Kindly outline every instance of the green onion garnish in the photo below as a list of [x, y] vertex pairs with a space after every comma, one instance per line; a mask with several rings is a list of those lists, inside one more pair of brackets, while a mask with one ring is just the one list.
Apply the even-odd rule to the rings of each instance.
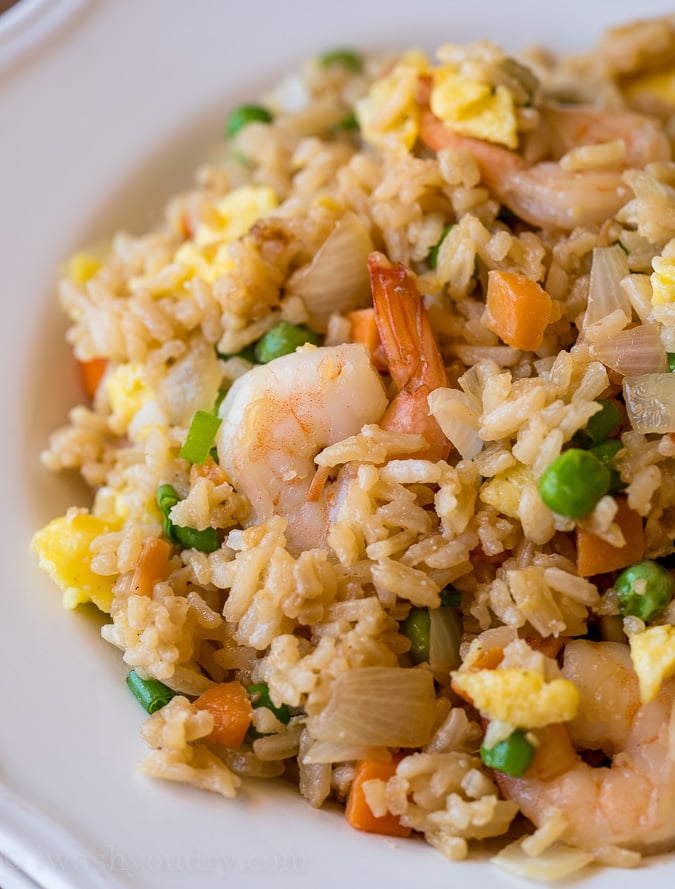
[[222, 419], [209, 412], [198, 410], [193, 417], [184, 443], [179, 455], [193, 464], [203, 464], [208, 456], [218, 429], [221, 424]]
[[262, 105], [254, 104], [243, 104], [232, 111], [226, 122], [226, 134], [230, 139], [234, 136], [242, 129], [250, 123], [254, 122], [258, 122], [267, 124], [273, 121], [273, 117], [270, 111]]
[[[264, 707], [272, 711], [276, 718], [284, 724], [288, 724], [291, 717], [291, 712], [289, 708], [286, 704], [276, 707], [272, 702], [270, 697], [269, 688], [266, 683], [262, 682], [247, 687], [247, 692], [250, 696], [252, 705], [255, 708]], [[265, 736], [265, 733], [260, 733], [252, 724], [247, 732], [246, 737], [250, 742]]]
[[428, 261], [430, 268], [435, 270], [437, 266], [438, 255], [439, 249], [443, 241], [453, 226], [452, 224], [445, 226], [439, 239], [435, 245], [432, 248], [428, 256]]
[[351, 49], [343, 48], [336, 48], [322, 53], [318, 58], [319, 62], [322, 67], [327, 67], [331, 65], [338, 65], [349, 71], [357, 73], [363, 70], [363, 60], [361, 55]]
[[149, 714], [152, 714], [166, 705], [177, 693], [159, 681], [154, 679], [142, 679], [134, 669], [127, 674], [126, 683], [134, 696]]
[[217, 532], [213, 527], [200, 530], [174, 524], [168, 516], [171, 510], [181, 499], [174, 487], [169, 484], [161, 484], [157, 490], [156, 495], [156, 501], [163, 516], [163, 524], [165, 536], [170, 540], [181, 545], [185, 548], [191, 548], [206, 552], [212, 552], [220, 548], [220, 540]]
[[440, 592], [441, 606], [444, 607], [459, 607], [461, 604], [461, 593], [452, 586], [448, 585]]

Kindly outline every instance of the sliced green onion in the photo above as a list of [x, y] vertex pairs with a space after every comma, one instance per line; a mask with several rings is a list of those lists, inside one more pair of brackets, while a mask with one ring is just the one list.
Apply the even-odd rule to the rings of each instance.
[[351, 111], [335, 125], [333, 129], [337, 131], [346, 131], [359, 129], [359, 123], [355, 113]]
[[606, 465], [610, 472], [610, 487], [608, 493], [613, 494], [623, 490], [628, 486], [621, 479], [619, 471], [616, 469], [614, 461], [618, 452], [623, 449], [623, 443], [618, 439], [607, 439], [609, 440], [599, 442], [588, 450], [597, 457]]
[[257, 363], [255, 353], [256, 342], [251, 342], [236, 353], [223, 353], [216, 350], [218, 357], [224, 360], [228, 360], [234, 358], [241, 358], [246, 360], [253, 364]]
[[410, 655], [414, 663], [428, 662], [430, 654], [430, 637], [431, 623], [429, 609], [413, 607], [408, 616], [400, 626], [401, 633], [409, 639], [411, 644]]
[[232, 111], [227, 120], [226, 125], [226, 134], [230, 139], [251, 122], [271, 123], [273, 119], [271, 112], [262, 105], [254, 104], [243, 104]]
[[590, 447], [607, 439], [620, 427], [622, 418], [620, 412], [613, 402], [604, 399], [600, 399], [596, 402], [601, 405], [601, 410], [592, 416], [584, 429], [578, 431], [573, 438], [574, 443], [581, 447]]
[[253, 708], [264, 707], [272, 711], [277, 719], [284, 724], [288, 724], [291, 717], [291, 711], [287, 704], [282, 704], [277, 707], [272, 703], [268, 685], [263, 682], [247, 686], [247, 691], [251, 698]]
[[220, 548], [220, 541], [218, 533], [213, 527], [200, 530], [174, 524], [169, 516], [171, 510], [181, 499], [174, 487], [169, 484], [161, 484], [157, 490], [156, 495], [156, 501], [163, 516], [163, 525], [165, 536], [173, 542], [178, 543], [185, 548], [191, 548], [206, 552], [212, 552]]
[[[264, 707], [272, 711], [276, 718], [282, 723], [287, 725], [291, 717], [291, 712], [289, 707], [285, 703], [277, 707], [272, 703], [270, 696], [269, 689], [267, 683], [261, 682], [247, 687], [247, 692], [250, 696], [252, 705], [255, 708]], [[252, 724], [247, 732], [246, 736], [249, 741], [253, 741], [260, 737], [264, 737], [266, 733], [260, 733]]]
[[534, 747], [527, 739], [522, 731], [516, 729], [509, 737], [490, 748], [482, 744], [480, 748], [480, 755], [483, 762], [489, 767], [515, 777], [520, 777], [526, 772], [530, 765], [534, 756]]
[[321, 344], [321, 337], [315, 332], [304, 325], [282, 321], [271, 328], [260, 338], [255, 347], [256, 360], [261, 364], [265, 364], [281, 356], [293, 353], [299, 347], [307, 343], [317, 345]]
[[438, 254], [440, 247], [445, 238], [454, 225], [450, 224], [443, 229], [441, 236], [437, 242], [432, 248], [428, 256], [428, 262], [431, 269], [436, 269], [437, 266]]
[[223, 420], [208, 411], [198, 410], [193, 417], [184, 443], [180, 451], [180, 456], [194, 464], [203, 464], [207, 458], [214, 441], [216, 433]]
[[441, 605], [443, 607], [459, 607], [461, 604], [461, 593], [451, 585], [447, 585], [440, 593]]
[[154, 679], [142, 679], [135, 670], [131, 670], [126, 677], [126, 683], [134, 696], [149, 714], [152, 714], [166, 705], [177, 693], [159, 681]]
[[318, 58], [319, 62], [322, 67], [327, 67], [331, 65], [339, 65], [349, 71], [357, 73], [363, 70], [363, 60], [361, 55], [351, 49], [341, 48], [336, 48], [322, 53]]
[[667, 366], [668, 372], [675, 372], [675, 353], [671, 352], [667, 352]]

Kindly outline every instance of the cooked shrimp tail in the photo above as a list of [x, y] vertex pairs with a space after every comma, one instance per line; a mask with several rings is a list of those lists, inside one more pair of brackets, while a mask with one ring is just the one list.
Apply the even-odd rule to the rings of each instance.
[[446, 370], [420, 294], [413, 274], [400, 263], [392, 264], [381, 253], [373, 252], [369, 258], [369, 268], [377, 326], [387, 359], [390, 374], [399, 391], [389, 406], [381, 422], [383, 428], [395, 431], [422, 433], [428, 441], [428, 448], [420, 455], [430, 459], [445, 459], [452, 447], [429, 411], [428, 396], [431, 391], [448, 384]]

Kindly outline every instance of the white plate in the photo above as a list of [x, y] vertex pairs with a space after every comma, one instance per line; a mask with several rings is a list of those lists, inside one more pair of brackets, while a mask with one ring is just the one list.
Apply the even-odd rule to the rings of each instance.
[[[352, 831], [337, 811], [313, 811], [292, 790], [249, 782], [235, 803], [188, 788], [142, 778], [133, 767], [144, 751], [138, 732], [143, 713], [128, 696], [119, 652], [99, 640], [98, 623], [87, 614], [65, 612], [55, 589], [37, 567], [28, 546], [31, 533], [73, 501], [72, 479], [50, 477], [39, 465], [39, 452], [76, 397], [76, 385], [53, 286], [56, 265], [75, 248], [124, 226], [139, 232], [157, 218], [166, 196], [190, 183], [192, 168], [219, 137], [228, 107], [256, 93], [301, 58], [332, 46], [386, 47], [491, 38], [514, 50], [535, 41], [573, 49], [588, 49], [605, 25], [673, 9], [670, 3], [649, 0], [567, 0], [557, 6], [521, 0], [476, 0], [462, 4], [432, 0], [341, 0], [334, 6], [311, 0], [117, 0], [24, 0], [0, 19], [0, 295], [6, 316], [2, 329], [0, 464], [3, 468], [0, 537], [3, 559], [0, 670], [4, 708], [0, 741], [0, 883], [21, 886], [19, 869], [45, 887], [148, 887], [209, 889], [235, 880], [249, 887], [378, 886], [436, 886], [456, 879], [465, 887], [513, 885], [513, 880], [477, 857], [454, 866], [420, 841], [397, 842]], [[635, 887], [647, 878], [653, 889], [673, 885], [675, 859], [666, 857], [636, 872], [598, 871], [584, 883], [593, 889]]]

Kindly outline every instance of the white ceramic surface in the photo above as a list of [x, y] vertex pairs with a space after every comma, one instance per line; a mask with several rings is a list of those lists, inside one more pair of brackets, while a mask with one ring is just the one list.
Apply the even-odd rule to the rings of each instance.
[[[1, 549], [0, 688], [4, 710], [0, 723], [0, 882], [7, 886], [42, 885], [51, 889], [205, 889], [235, 883], [248, 887], [386, 886], [390, 889], [446, 885], [449, 880], [472, 889], [490, 880], [497, 888], [519, 883], [478, 858], [454, 866], [421, 842], [396, 842], [351, 831], [337, 810], [313, 811], [290, 789], [249, 782], [237, 802], [141, 777], [133, 767], [144, 751], [138, 732], [143, 715], [124, 687], [125, 670], [117, 651], [99, 640], [99, 622], [92, 614], [65, 612], [55, 589], [37, 567], [28, 546], [32, 532], [75, 500], [85, 503], [85, 493], [68, 478], [50, 476], [38, 464], [49, 430], [62, 422], [78, 391], [53, 288], [55, 268], [73, 249], [122, 227], [139, 232], [157, 218], [166, 196], [190, 183], [192, 169], [219, 135], [227, 111], [237, 101], [251, 97], [299, 59], [330, 46], [386, 47], [491, 38], [513, 49], [535, 42], [576, 49], [589, 48], [605, 24], [671, 10], [672, 4], [650, 0], [567, 0], [563, 3], [431, 0], [340, 0], [335, 5], [308, 0], [25, 0], [0, 19], [0, 294], [3, 310], [0, 385]], [[675, 857], [665, 857], [634, 872], [600, 870], [575, 881], [593, 889], [632, 889], [646, 880], [653, 889], [674, 884]]]

